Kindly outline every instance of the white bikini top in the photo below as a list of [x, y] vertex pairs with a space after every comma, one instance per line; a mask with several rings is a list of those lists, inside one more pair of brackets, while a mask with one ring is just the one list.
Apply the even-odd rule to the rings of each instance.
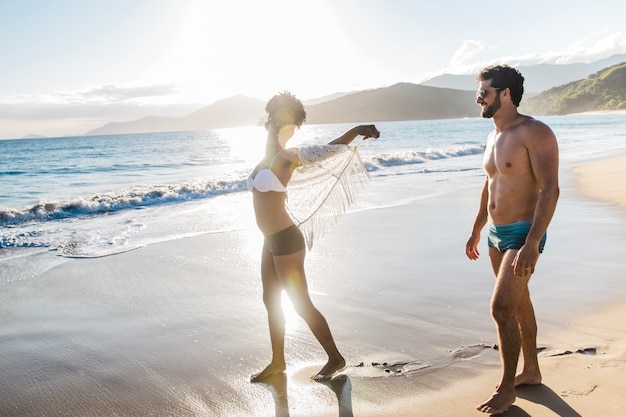
[[286, 188], [280, 181], [270, 168], [266, 168], [259, 171], [254, 178], [250, 175], [247, 179], [247, 187], [250, 192], [255, 189], [261, 192], [267, 192], [271, 191], [280, 192], [286, 192]]
[[[313, 145], [298, 148], [298, 157], [302, 165], [308, 165], [318, 163], [341, 153], [350, 147], [346, 145]], [[280, 181], [271, 169], [273, 162], [280, 153], [275, 155], [270, 164], [270, 168], [261, 169], [254, 178], [250, 175], [247, 179], [247, 187], [249, 191], [255, 189], [261, 192], [266, 192], [270, 191], [279, 192], [286, 192], [286, 187]]]

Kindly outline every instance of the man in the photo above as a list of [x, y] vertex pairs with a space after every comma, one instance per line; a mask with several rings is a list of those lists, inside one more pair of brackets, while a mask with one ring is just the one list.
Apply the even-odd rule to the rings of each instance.
[[[482, 107], [481, 117], [493, 119], [495, 128], [488, 136], [483, 161], [486, 179], [480, 198], [480, 205], [466, 248], [466, 254], [471, 261], [479, 258], [478, 245], [482, 228], [489, 222], [488, 244], [490, 261], [496, 280], [491, 302], [491, 313], [497, 328], [502, 369], [501, 379], [494, 393], [483, 403], [477, 406], [478, 410], [495, 415], [503, 414], [516, 399], [515, 387], [524, 384], [541, 384], [541, 375], [538, 363], [536, 342], [537, 326], [527, 284], [534, 271], [546, 239], [546, 231], [554, 213], [559, 195], [558, 174], [558, 147], [555, 135], [549, 127], [534, 118], [518, 113], [518, 107], [523, 94], [523, 77], [516, 69], [506, 66], [494, 66], [483, 69], [476, 78], [479, 83], [476, 102]], [[523, 355], [523, 369], [516, 375], [520, 349]]]

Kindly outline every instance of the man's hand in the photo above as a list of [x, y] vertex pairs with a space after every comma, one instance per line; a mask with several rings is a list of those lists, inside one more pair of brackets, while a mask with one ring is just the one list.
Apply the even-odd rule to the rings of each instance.
[[527, 245], [523, 245], [520, 249], [516, 255], [512, 263], [514, 270], [514, 274], [519, 277], [531, 275], [533, 272], [534, 274], [536, 264], [539, 257], [539, 253], [538, 248], [534, 248]]
[[480, 239], [480, 235], [481, 234], [477, 233], [471, 235], [466, 244], [466, 253], [467, 257], [471, 260], [476, 260], [479, 258], [480, 254], [478, 250], [478, 246]]

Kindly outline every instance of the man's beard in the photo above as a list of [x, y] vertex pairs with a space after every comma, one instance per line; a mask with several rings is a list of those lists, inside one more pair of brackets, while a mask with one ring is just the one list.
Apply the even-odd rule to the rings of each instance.
[[481, 116], [484, 118], [492, 118], [500, 107], [501, 107], [501, 103], [499, 94], [496, 93], [497, 95], [495, 100], [494, 103], [486, 107], [483, 107], [481, 112]]

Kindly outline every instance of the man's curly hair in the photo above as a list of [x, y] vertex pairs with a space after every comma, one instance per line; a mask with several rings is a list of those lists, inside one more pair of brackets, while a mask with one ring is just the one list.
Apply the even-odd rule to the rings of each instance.
[[491, 87], [502, 89], [509, 88], [513, 104], [518, 107], [521, 101], [524, 91], [524, 78], [518, 70], [507, 65], [495, 65], [484, 68], [476, 77], [477, 81], [481, 81], [492, 80]]
[[268, 121], [276, 123], [277, 125], [292, 124], [299, 128], [306, 121], [306, 113], [303, 105], [301, 101], [288, 91], [283, 92], [273, 96], [266, 105], [265, 109], [268, 114]]

